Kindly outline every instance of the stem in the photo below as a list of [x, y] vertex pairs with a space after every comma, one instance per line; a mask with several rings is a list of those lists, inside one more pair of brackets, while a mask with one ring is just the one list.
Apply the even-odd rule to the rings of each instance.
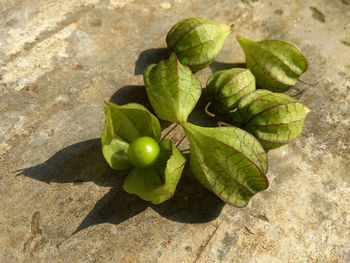
[[224, 126], [227, 127], [233, 127], [233, 125], [220, 121], [216, 123], [218, 124], [217, 125], [220, 127]]
[[177, 148], [181, 145], [184, 140], [185, 140], [186, 136], [185, 135], [181, 138], [182, 139], [175, 144], [175, 145]]
[[291, 95], [291, 97], [295, 97], [300, 95], [304, 93], [305, 90], [300, 90], [299, 88], [293, 87], [291, 88], [297, 91], [297, 92], [295, 95]]
[[211, 101], [209, 101], [205, 107], [205, 113], [211, 117], [215, 117], [215, 114], [211, 113], [208, 109], [211, 104]]
[[[162, 140], [163, 140], [174, 130], [178, 127], [178, 124], [176, 124], [166, 132], [167, 133], [163, 135], [161, 139]], [[174, 124], [173, 122], [172, 126]]]
[[318, 85], [319, 82], [311, 83], [309, 83], [298, 78], [298, 81], [308, 86], [312, 86], [311, 87]]
[[[168, 135], [169, 137], [169, 134], [177, 128], [179, 124], [175, 124], [175, 126], [173, 122], [172, 126], [173, 125], [173, 127], [172, 127], [162, 136], [161, 140], [164, 140]], [[178, 147], [182, 144], [182, 142], [185, 140], [186, 136], [185, 134], [181, 139], [181, 140], [175, 143], [175, 147], [179, 148]]]

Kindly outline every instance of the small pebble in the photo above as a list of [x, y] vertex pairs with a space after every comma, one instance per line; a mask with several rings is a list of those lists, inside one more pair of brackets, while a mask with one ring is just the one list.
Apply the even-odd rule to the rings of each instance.
[[161, 7], [164, 9], [170, 9], [171, 8], [171, 4], [167, 2], [163, 2], [162, 4], [161, 2]]

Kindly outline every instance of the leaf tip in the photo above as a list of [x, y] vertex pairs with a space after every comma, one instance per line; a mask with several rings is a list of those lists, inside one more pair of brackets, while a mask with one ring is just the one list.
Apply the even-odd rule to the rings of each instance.
[[[312, 82], [312, 83], [302, 80], [299, 78], [298, 77], [298, 81], [304, 84], [305, 85], [313, 87], [319, 84], [319, 82]], [[306, 59], [305, 60], [307, 63]]]
[[236, 35], [236, 38], [239, 42], [244, 39], [244, 37], [240, 35]]
[[105, 109], [110, 107], [114, 104], [106, 100], [104, 100], [105, 105], [106, 105]]
[[233, 28], [234, 25], [232, 24], [233, 25], [221, 24], [222, 27], [230, 33], [232, 32]]
[[305, 115], [309, 114], [311, 111], [308, 107], [304, 106], [304, 111]]
[[252, 40], [247, 38], [240, 35], [237, 35], [236, 38], [240, 45], [243, 47], [243, 45], [247, 44], [251, 42], [255, 42]]

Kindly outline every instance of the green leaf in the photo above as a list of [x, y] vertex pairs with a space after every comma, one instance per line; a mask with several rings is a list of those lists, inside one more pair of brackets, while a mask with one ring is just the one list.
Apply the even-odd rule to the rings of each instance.
[[115, 135], [112, 139], [109, 144], [105, 144], [102, 148], [103, 154], [108, 163], [113, 169], [118, 170], [123, 170], [128, 169], [133, 167], [133, 166], [129, 160], [127, 154], [127, 150], [129, 146], [129, 143], [125, 141], [121, 138], [119, 136]]
[[209, 78], [207, 85], [207, 90], [213, 111], [220, 114], [224, 114], [237, 107], [240, 99], [245, 95], [255, 90], [255, 78], [252, 74], [249, 69], [239, 68], [234, 68], [227, 70], [222, 70], [215, 73]]
[[185, 122], [195, 106], [201, 94], [201, 90], [200, 81], [194, 76], [189, 68], [181, 64], [174, 53], [171, 55], [168, 60], [163, 60], [157, 65], [152, 65], [147, 68], [144, 73], [144, 80], [146, 87], [148, 97], [154, 110], [160, 119], [178, 123]]
[[240, 123], [245, 126], [246, 130], [256, 136], [264, 147], [266, 149], [271, 149], [280, 147], [296, 139], [302, 131], [303, 123], [305, 118], [309, 112], [309, 109], [294, 99], [284, 94], [275, 93], [265, 90], [258, 90], [251, 93], [242, 98], [236, 111], [233, 116], [233, 123]]
[[139, 137], [146, 136], [153, 138], [159, 142], [161, 129], [158, 119], [149, 112], [146, 108], [139, 104], [133, 103], [119, 106], [109, 102], [106, 102], [105, 112], [106, 120], [103, 132], [101, 137], [103, 154], [106, 160], [113, 169], [118, 170], [123, 170], [131, 168], [132, 166], [127, 157], [127, 151], [130, 142]]
[[257, 140], [250, 134], [238, 128], [230, 127], [204, 128], [187, 123], [183, 125], [186, 134], [190, 141], [190, 163], [192, 171], [199, 182], [223, 200], [230, 204], [239, 207], [243, 207], [247, 205], [252, 196], [268, 187], [268, 182], [265, 175], [267, 171], [267, 157], [263, 148]]
[[277, 92], [282, 92], [287, 90], [291, 87], [295, 85], [299, 78], [307, 69], [307, 62], [304, 56], [296, 45], [290, 42], [277, 40], [254, 41], [237, 35], [237, 39], [244, 51], [246, 58], [247, 68], [249, 68], [256, 78], [257, 85], [264, 89], [265, 89]]
[[156, 165], [152, 167], [144, 169], [135, 168], [134, 167], [126, 178], [123, 184], [123, 189], [130, 194], [137, 194], [142, 200], [150, 201], [154, 204], [158, 204], [170, 199], [173, 195], [182, 173], [186, 161], [184, 157], [171, 141], [165, 140], [160, 142], [160, 157]]
[[215, 59], [221, 51], [225, 40], [232, 31], [232, 27], [224, 24], [217, 24], [210, 20], [201, 18], [191, 18], [189, 19], [182, 20], [173, 26], [173, 28], [168, 33], [166, 39], [167, 44], [170, 51], [174, 51], [177, 55], [181, 63], [190, 67], [193, 71], [197, 71], [206, 67], [215, 60]]

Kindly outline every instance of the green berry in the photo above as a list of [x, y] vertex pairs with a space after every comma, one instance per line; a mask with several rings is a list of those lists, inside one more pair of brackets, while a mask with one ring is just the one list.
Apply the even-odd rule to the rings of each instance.
[[134, 140], [130, 145], [127, 152], [129, 161], [136, 167], [138, 168], [142, 168], [149, 167], [156, 163], [159, 157], [160, 149], [156, 141], [150, 137], [144, 136], [145, 137], [140, 137]]

